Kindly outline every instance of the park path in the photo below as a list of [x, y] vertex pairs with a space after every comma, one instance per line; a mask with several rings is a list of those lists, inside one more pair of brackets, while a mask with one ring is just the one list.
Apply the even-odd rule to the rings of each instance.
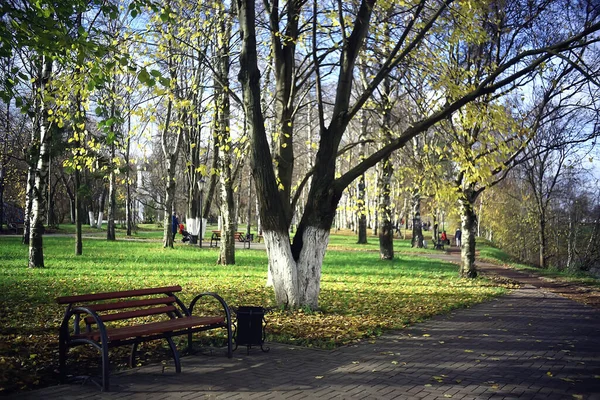
[[[578, 303], [524, 281], [521, 287], [491, 301], [436, 317], [403, 330], [389, 333], [376, 339], [328, 351], [268, 343], [271, 349], [267, 354], [253, 348], [248, 356], [244, 348], [235, 352], [233, 359], [227, 359], [222, 352], [189, 356], [182, 359], [182, 374], [175, 374], [171, 366], [152, 365], [115, 374], [111, 378], [111, 393], [102, 393], [92, 383], [63, 385], [15, 395], [14, 399], [318, 399], [577, 399], [600, 400], [600, 309]], [[516, 281], [511, 271], [489, 264], [477, 263], [484, 273], [501, 273]], [[438, 257], [453, 261], [456, 255], [439, 253]]]

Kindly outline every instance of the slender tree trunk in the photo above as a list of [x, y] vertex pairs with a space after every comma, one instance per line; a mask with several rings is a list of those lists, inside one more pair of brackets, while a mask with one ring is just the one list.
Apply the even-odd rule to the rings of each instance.
[[1, 161], [0, 168], [0, 231], [3, 231], [4, 223], [5, 225], [4, 200], [4, 192], [5, 170], [5, 166], [3, 161]]
[[252, 200], [252, 182], [251, 177], [248, 177], [248, 187], [247, 208], [247, 227], [246, 232], [248, 235], [251, 233], [252, 207], [253, 207]]
[[[4, 224], [9, 221], [5, 221], [4, 202], [5, 181], [6, 173], [6, 164], [8, 160], [8, 141], [10, 133], [11, 125], [10, 104], [11, 100], [9, 99], [6, 103], [6, 113], [5, 117], [6, 119], [5, 132], [2, 139], [3, 145], [2, 152], [0, 155], [0, 232], [3, 231]], [[5, 63], [5, 76], [8, 76], [9, 63]]]
[[363, 174], [359, 177], [358, 186], [357, 213], [358, 213], [358, 244], [368, 244], [367, 233], [367, 222], [365, 202], [366, 193], [365, 188], [365, 174]]
[[474, 199], [471, 199], [469, 195], [464, 195], [459, 201], [461, 213], [461, 223], [462, 239], [460, 276], [467, 278], [473, 278], [477, 277], [477, 272], [475, 264], [476, 240], [475, 241], [476, 229], [476, 216], [474, 210]]
[[125, 171], [126, 193], [126, 201], [125, 205], [126, 219], [126, 236], [132, 236], [132, 227], [133, 223], [132, 214], [132, 204], [131, 183], [130, 178], [131, 180], [131, 168], [129, 155], [130, 140], [128, 136], [126, 148], [126, 155], [125, 162], [127, 166]]
[[47, 216], [46, 225], [49, 227], [54, 227], [56, 224], [56, 218], [54, 208], [55, 210], [55, 200], [54, 202], [55, 194], [55, 189], [56, 191], [55, 185], [52, 185], [52, 175], [49, 170], [52, 168], [51, 159], [49, 163], [48, 182], [48, 187], [46, 195], [47, 197], [46, 203], [47, 205]]
[[544, 269], [547, 267], [546, 262], [547, 245], [546, 230], [546, 225], [545, 210], [542, 209], [539, 216], [538, 226], [539, 232], [538, 230], [539, 250], [539, 267]]
[[[108, 224], [107, 231], [107, 240], [112, 241], [116, 240], [115, 222], [116, 212], [116, 173], [112, 167], [109, 178], [109, 193], [108, 216], [107, 220]], [[114, 145], [113, 143], [112, 154], [114, 160]], [[101, 224], [102, 220], [97, 223]]]
[[412, 234], [411, 247], [423, 248], [423, 240], [422, 225], [420, 207], [421, 209], [421, 199], [419, 191], [414, 191], [412, 198]]
[[98, 204], [98, 216], [96, 220], [97, 221], [91, 222], [90, 221], [90, 225], [93, 225], [94, 222], [97, 229], [102, 229], [102, 223], [104, 215], [103, 211], [104, 211], [106, 200], [107, 194], [107, 190], [105, 184], [104, 186], [104, 181], [102, 181], [102, 191]]
[[235, 265], [235, 246], [236, 212], [234, 194], [234, 185], [235, 181], [232, 166], [233, 162], [230, 143], [231, 139], [230, 130], [230, 101], [229, 90], [225, 89], [229, 87], [229, 72], [230, 68], [229, 47], [231, 35], [231, 20], [225, 13], [224, 7], [219, 14], [220, 22], [220, 31], [222, 35], [218, 51], [219, 55], [219, 68], [218, 72], [221, 84], [226, 88], [219, 87], [216, 98], [216, 108], [218, 116], [215, 121], [218, 125], [216, 130], [219, 141], [219, 173], [221, 194], [221, 213], [223, 226], [221, 231], [220, 252], [218, 263], [222, 265]]
[[390, 158], [388, 157], [382, 160], [383, 165], [380, 177], [381, 180], [379, 186], [380, 198], [379, 205], [380, 227], [379, 241], [380, 247], [380, 258], [386, 260], [391, 260], [394, 258], [393, 237], [394, 232], [393, 227], [391, 211], [391, 180], [393, 173], [393, 169]]
[[163, 154], [166, 160], [166, 189], [164, 206], [163, 225], [163, 247], [168, 248], [166, 247], [174, 248], [172, 226], [172, 213], [176, 211], [174, 205], [175, 192], [176, 190], [175, 174], [178, 146], [173, 149], [173, 153], [170, 153], [168, 149], [166, 137], [170, 129], [170, 122], [172, 110], [172, 100], [168, 100], [166, 120], [162, 135], [162, 144]]
[[32, 143], [29, 149], [29, 153], [26, 157], [28, 165], [26, 193], [26, 202], [24, 220], [24, 230], [22, 240], [22, 244], [29, 244], [31, 231], [31, 220], [34, 191], [35, 181], [35, 169], [37, 164], [37, 160], [39, 156], [39, 138], [32, 138]]
[[81, 195], [81, 180], [80, 171], [76, 169], [74, 172], [74, 186], [75, 198], [74, 202], [75, 206], [75, 218], [74, 216], [76, 227], [75, 254], [76, 255], [82, 255], [82, 250], [83, 246], [82, 239], [82, 230], [83, 218]]
[[[379, 186], [379, 198], [380, 232], [379, 236], [380, 248], [380, 259], [390, 260], [394, 259], [393, 236], [394, 231], [393, 226], [391, 204], [392, 176], [394, 171], [391, 158], [389, 155], [381, 160], [381, 170]], [[393, 105], [390, 100], [391, 96], [391, 83], [389, 77], [383, 81], [383, 114], [381, 122], [381, 130], [383, 141], [386, 144], [390, 142], [392, 138], [391, 133], [391, 111]], [[386, 21], [385, 26], [386, 37], [389, 37], [389, 25]]]
[[39, 152], [39, 156], [35, 170], [35, 181], [33, 189], [30, 224], [31, 228], [29, 246], [29, 267], [32, 268], [44, 267], [43, 243], [44, 225], [46, 206], [45, 202], [46, 196], [50, 155], [51, 133], [47, 119], [48, 117], [48, 106], [44, 98], [46, 90], [52, 71], [52, 60], [42, 55], [40, 79], [38, 90], [36, 94], [36, 121], [33, 125], [38, 132], [36, 135], [40, 143]]
[[[358, 244], [367, 244], [367, 228], [366, 205], [365, 174], [363, 173], [358, 179], [357, 191], [358, 191], [357, 201], [358, 227]], [[362, 111], [361, 116], [361, 139], [363, 139], [367, 136], [368, 124], [366, 113]], [[360, 161], [364, 160], [366, 149], [366, 145], [364, 142], [360, 144], [359, 156]]]

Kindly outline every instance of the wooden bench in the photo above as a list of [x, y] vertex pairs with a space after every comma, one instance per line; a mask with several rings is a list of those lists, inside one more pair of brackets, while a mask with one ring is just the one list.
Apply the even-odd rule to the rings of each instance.
[[212, 233], [210, 243], [210, 247], [216, 247], [218, 242], [221, 240], [221, 232], [219, 231], [212, 231]]
[[[192, 333], [221, 328], [227, 330], [227, 357], [232, 358], [232, 330], [230, 309], [224, 300], [216, 293], [208, 292], [197, 295], [187, 308], [174, 293], [183, 291], [180, 285], [173, 286], [70, 296], [56, 298], [57, 303], [68, 305], [60, 328], [59, 339], [59, 360], [60, 380], [64, 383], [66, 376], [66, 361], [69, 348], [81, 345], [90, 345], [98, 349], [101, 355], [102, 382], [101, 386], [104, 391], [109, 391], [109, 368], [108, 349], [119, 346], [132, 345], [130, 356], [129, 365], [134, 367], [137, 347], [140, 343], [158, 339], [166, 339], [172, 353], [177, 374], [181, 372], [181, 365], [178, 351], [173, 341], [174, 336], [188, 335], [188, 350], [192, 352]], [[217, 300], [222, 308], [222, 315], [210, 316], [193, 316], [194, 308], [199, 300], [206, 296]]]
[[[234, 239], [240, 242], [244, 242], [244, 249], [247, 243], [248, 248], [250, 248], [250, 244], [253, 240], [254, 236], [253, 234], [245, 234], [242, 232], [234, 232]], [[210, 243], [210, 247], [216, 247], [218, 242], [221, 240], [221, 231], [212, 231], [211, 239]]]

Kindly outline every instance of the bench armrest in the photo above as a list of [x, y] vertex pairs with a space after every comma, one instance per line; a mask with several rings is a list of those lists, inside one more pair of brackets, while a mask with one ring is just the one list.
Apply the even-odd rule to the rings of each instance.
[[66, 343], [69, 339], [70, 335], [69, 330], [69, 324], [72, 318], [75, 317], [73, 328], [74, 335], [80, 334], [80, 327], [81, 315], [84, 314], [88, 315], [93, 318], [99, 332], [100, 333], [101, 343], [108, 343], [108, 338], [105, 325], [100, 316], [93, 310], [84, 306], [72, 307], [70, 304], [65, 313], [60, 329], [60, 341]]
[[231, 323], [231, 312], [229, 307], [223, 298], [217, 294], [213, 292], [205, 292], [198, 295], [194, 298], [190, 304], [189, 308], [188, 308], [190, 315], [193, 315], [193, 310], [196, 304], [202, 297], [209, 296], [215, 298], [222, 306], [225, 313], [228, 325], [232, 324]]

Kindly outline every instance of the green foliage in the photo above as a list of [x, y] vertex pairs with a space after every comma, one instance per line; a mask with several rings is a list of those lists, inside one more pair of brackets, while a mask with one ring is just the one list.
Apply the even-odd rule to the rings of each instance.
[[[45, 240], [46, 269], [26, 269], [27, 248], [21, 245], [18, 238], [0, 237], [1, 252], [0, 285], [3, 295], [0, 317], [0, 343], [0, 392], [28, 388], [56, 383], [58, 378], [53, 371], [57, 368], [57, 333], [64, 309], [53, 302], [56, 296], [164, 285], [181, 284], [184, 289], [182, 297], [186, 303], [198, 292], [214, 291], [222, 295], [232, 307], [243, 305], [275, 307], [273, 289], [265, 287], [267, 260], [265, 252], [257, 250], [236, 252], [236, 265], [224, 267], [216, 265], [218, 249], [199, 249], [195, 246], [179, 245], [173, 250], [157, 246], [155, 240], [120, 241], [86, 240], [86, 252], [81, 256], [72, 255], [73, 238], [47, 236]], [[483, 301], [504, 291], [481, 280], [465, 280], [457, 278], [457, 267], [451, 264], [413, 256], [398, 257], [393, 261], [379, 261], [377, 246], [371, 251], [353, 251], [345, 248], [345, 243], [354, 243], [355, 237], [333, 235], [331, 249], [325, 257], [319, 310], [301, 310], [290, 312], [276, 309], [268, 314], [268, 340], [328, 348], [379, 335], [386, 330], [400, 328], [438, 313]], [[126, 350], [113, 352], [113, 363], [125, 365]], [[169, 360], [168, 352], [149, 350], [153, 362], [162, 356]], [[95, 361], [95, 354], [82, 352], [73, 355]], [[138, 238], [151, 237], [154, 231], [141, 229]], [[395, 241], [398, 252], [409, 247], [404, 241]], [[161, 349], [162, 343], [156, 342], [154, 349]]]

